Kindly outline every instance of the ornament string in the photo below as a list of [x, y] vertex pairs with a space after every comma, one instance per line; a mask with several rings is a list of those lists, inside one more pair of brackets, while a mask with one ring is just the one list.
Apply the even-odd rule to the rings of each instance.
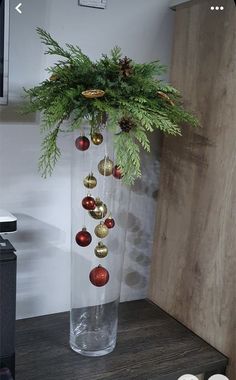
[[[90, 158], [89, 162], [90, 160], [90, 164], [89, 166], [90, 170], [89, 174], [91, 174], [93, 171], [93, 151], [94, 147], [93, 144], [90, 144], [93, 146], [90, 146], [89, 155], [90, 153]], [[92, 126], [91, 132], [91, 136], [90, 134], [91, 140], [92, 143], [93, 127]]]
[[103, 180], [102, 191], [102, 195], [105, 202], [105, 197], [106, 179], [105, 173], [106, 169], [106, 165], [108, 157], [108, 132], [106, 127], [105, 134], [105, 142], [104, 146], [105, 160], [104, 171]]
[[[86, 228], [86, 212], [87, 211], [83, 210], [84, 211], [83, 220], [84, 224], [84, 228]], [[83, 167], [85, 167], [85, 151], [83, 151]], [[84, 133], [84, 127], [83, 129], [83, 135]]]
[[[118, 199], [117, 196], [117, 182], [114, 177], [112, 181], [111, 191], [112, 193], [111, 199], [110, 210], [109, 210], [111, 215], [113, 215], [113, 213], [115, 206], [115, 200]], [[112, 149], [112, 160], [115, 166], [115, 149]]]

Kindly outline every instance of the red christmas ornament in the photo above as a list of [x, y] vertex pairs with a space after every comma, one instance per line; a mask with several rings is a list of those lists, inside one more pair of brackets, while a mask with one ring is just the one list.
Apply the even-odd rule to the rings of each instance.
[[86, 247], [90, 244], [92, 240], [92, 236], [91, 235], [86, 229], [87, 228], [83, 228], [82, 231], [78, 232], [75, 239], [77, 244], [82, 247]]
[[90, 211], [95, 209], [96, 207], [95, 199], [93, 197], [89, 196], [86, 197], [82, 200], [82, 204], [83, 208]]
[[114, 228], [115, 224], [115, 222], [113, 218], [111, 217], [107, 218], [104, 222], [104, 223], [108, 229], [110, 229]]
[[89, 277], [92, 284], [97, 287], [101, 287], [106, 285], [108, 283], [109, 279], [109, 273], [105, 268], [100, 265], [99, 266], [93, 269], [90, 273]]
[[81, 136], [76, 139], [75, 144], [76, 148], [81, 151], [85, 151], [90, 147], [90, 143], [89, 139], [85, 136]]
[[113, 169], [113, 176], [117, 179], [121, 179], [122, 177], [122, 172], [120, 168], [118, 168], [120, 167], [116, 165]]

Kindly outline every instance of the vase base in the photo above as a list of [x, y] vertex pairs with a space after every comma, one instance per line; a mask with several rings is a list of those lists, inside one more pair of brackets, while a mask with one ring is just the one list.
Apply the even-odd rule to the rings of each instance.
[[70, 344], [72, 350], [84, 356], [93, 357], [97, 357], [106, 355], [110, 353], [114, 350], [116, 344], [117, 334], [118, 314], [117, 316], [119, 301], [118, 299], [110, 303], [80, 308], [73, 308], [71, 311]]
[[90, 351], [82, 349], [79, 348], [71, 343], [70, 342], [70, 346], [73, 351], [83, 356], [92, 357], [98, 357], [107, 355], [113, 351], [115, 349], [116, 343], [115, 343], [109, 347], [106, 348], [106, 349], [95, 351]]

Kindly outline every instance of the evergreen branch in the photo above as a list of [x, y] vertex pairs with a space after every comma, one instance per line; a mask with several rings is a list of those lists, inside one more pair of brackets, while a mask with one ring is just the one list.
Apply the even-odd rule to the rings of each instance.
[[46, 178], [48, 175], [51, 176], [55, 166], [57, 162], [61, 155], [61, 153], [57, 145], [57, 140], [59, 132], [60, 125], [58, 125], [55, 129], [46, 136], [43, 141], [41, 151], [41, 156], [39, 160], [39, 171], [40, 171], [43, 178]]
[[122, 56], [121, 49], [120, 47], [116, 46], [111, 50], [111, 58], [114, 63], [118, 63]]
[[117, 165], [121, 168], [123, 176], [123, 182], [128, 185], [132, 185], [135, 181], [135, 179], [141, 177], [141, 169], [140, 154], [140, 150], [137, 144], [133, 140], [131, 136], [124, 133], [122, 133], [116, 136], [115, 143], [115, 147], [116, 161]]
[[58, 44], [51, 36], [51, 35], [44, 30], [38, 27], [36, 30], [41, 39], [42, 43], [48, 47], [48, 50], [44, 53], [46, 54], [53, 55], [57, 55], [70, 59], [71, 57], [71, 55]]
[[144, 128], [140, 128], [140, 127], [134, 132], [134, 136], [139, 142], [142, 146], [145, 151], [150, 152], [150, 142], [145, 132]]

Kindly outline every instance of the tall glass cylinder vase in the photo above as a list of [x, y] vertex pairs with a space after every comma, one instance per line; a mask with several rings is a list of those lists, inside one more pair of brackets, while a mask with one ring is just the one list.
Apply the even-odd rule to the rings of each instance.
[[[72, 166], [72, 234], [71, 287], [71, 309], [70, 342], [71, 348], [78, 353], [87, 356], [100, 356], [108, 354], [115, 348], [117, 335], [118, 313], [122, 275], [127, 215], [128, 215], [129, 191], [122, 184], [119, 171], [115, 169], [113, 143], [109, 132], [104, 129], [93, 136], [89, 136], [89, 129], [85, 128], [85, 136], [80, 136], [79, 132], [74, 134]], [[87, 137], [90, 142], [90, 147], [88, 142]]]

